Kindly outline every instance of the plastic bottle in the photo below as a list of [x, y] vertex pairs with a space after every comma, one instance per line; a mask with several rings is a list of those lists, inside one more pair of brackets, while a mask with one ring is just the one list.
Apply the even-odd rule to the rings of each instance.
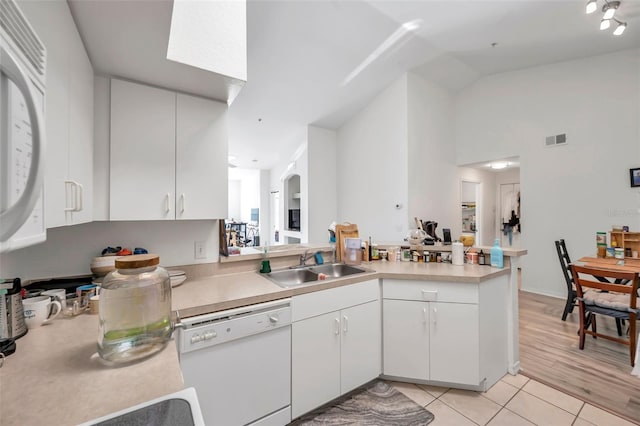
[[493, 267], [502, 268], [503, 266], [503, 251], [499, 244], [499, 239], [496, 239], [492, 248], [491, 249], [490, 253], [491, 261], [491, 266]]

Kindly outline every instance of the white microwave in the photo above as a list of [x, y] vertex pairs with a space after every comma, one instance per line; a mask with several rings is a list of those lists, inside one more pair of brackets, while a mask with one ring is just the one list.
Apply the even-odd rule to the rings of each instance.
[[0, 2], [0, 252], [9, 251], [39, 243], [46, 239], [43, 185], [45, 137], [44, 113], [46, 49], [17, 5], [13, 0], [4, 1]]

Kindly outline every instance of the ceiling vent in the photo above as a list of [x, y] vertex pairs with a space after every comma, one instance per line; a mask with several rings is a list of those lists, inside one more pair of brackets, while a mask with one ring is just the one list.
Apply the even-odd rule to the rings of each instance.
[[567, 143], [567, 139], [566, 134], [558, 134], [560, 135], [555, 135], [546, 137], [546, 141], [545, 144], [547, 147], [551, 146], [566, 145]]

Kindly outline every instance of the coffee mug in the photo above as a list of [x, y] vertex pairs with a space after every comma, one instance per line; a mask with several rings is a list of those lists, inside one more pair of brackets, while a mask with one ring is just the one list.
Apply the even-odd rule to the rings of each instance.
[[50, 289], [52, 290], [47, 290], [42, 292], [41, 295], [45, 295], [50, 296], [53, 300], [57, 300], [61, 305], [63, 310], [65, 310], [67, 306], [66, 301], [66, 290], [64, 289]]
[[[28, 328], [35, 328], [54, 319], [62, 310], [60, 302], [56, 300], [52, 301], [50, 296], [38, 296], [23, 300], [23, 306], [25, 321]], [[52, 305], [56, 308], [54, 310]]]

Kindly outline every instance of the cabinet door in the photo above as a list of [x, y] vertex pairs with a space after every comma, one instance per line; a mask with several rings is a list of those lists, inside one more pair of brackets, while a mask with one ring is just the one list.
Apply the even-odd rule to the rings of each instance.
[[[93, 220], [93, 128], [94, 109], [93, 94], [94, 89], [93, 80], [93, 70], [79, 35], [74, 30], [74, 37], [68, 45], [70, 81], [69, 92], [69, 125], [68, 180], [76, 184], [66, 185], [67, 191], [76, 191], [72, 194], [67, 194], [67, 198], [72, 197], [76, 198], [69, 205], [74, 207], [75, 211], [67, 212], [66, 223], [70, 225], [89, 222]], [[71, 185], [76, 185], [73, 190]]]
[[339, 396], [340, 388], [340, 312], [333, 312], [300, 321], [292, 324], [292, 419], [297, 417]]
[[44, 177], [45, 224], [48, 229], [65, 225], [65, 182], [68, 170], [69, 108], [68, 96], [69, 84], [69, 52], [68, 45], [75, 28], [67, 3], [60, 1], [50, 1], [46, 2], [21, 2], [20, 6], [29, 21], [47, 49], [47, 56], [45, 110], [46, 142]]
[[479, 326], [478, 305], [472, 304], [466, 304], [430, 302], [430, 380], [473, 385], [478, 385], [481, 379], [479, 369]]
[[110, 220], [164, 220], [175, 219], [175, 93], [151, 87], [113, 79], [111, 85], [110, 215]]
[[181, 94], [177, 94], [176, 125], [176, 219], [206, 219], [225, 218], [228, 214], [228, 168], [227, 164], [228, 154], [228, 144], [226, 118], [227, 104]]
[[341, 310], [341, 395], [379, 376], [381, 368], [381, 336], [380, 301], [373, 301], [368, 303]]
[[404, 377], [425, 380], [429, 380], [429, 304], [425, 302], [397, 300], [383, 300], [383, 374], [391, 376]]

